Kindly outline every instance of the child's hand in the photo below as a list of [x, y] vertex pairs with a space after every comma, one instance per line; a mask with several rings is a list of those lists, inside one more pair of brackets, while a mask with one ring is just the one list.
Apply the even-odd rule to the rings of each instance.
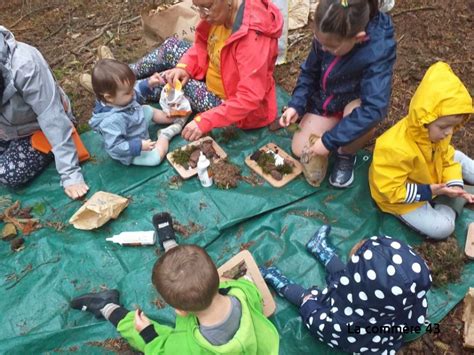
[[190, 78], [189, 74], [185, 69], [181, 68], [175, 68], [164, 71], [162, 74], [168, 84], [174, 85], [177, 81], [180, 81], [184, 87]]
[[199, 128], [196, 122], [194, 120], [190, 122], [183, 129], [181, 134], [183, 138], [189, 141], [194, 141], [202, 137], [203, 135], [202, 131]]
[[324, 146], [320, 138], [318, 139], [317, 139], [315, 143], [311, 146], [307, 145], [303, 148], [301, 156], [310, 157], [313, 155], [325, 156], [329, 155], [330, 151]]
[[138, 308], [135, 312], [134, 321], [134, 326], [137, 331], [140, 332], [144, 329], [151, 324], [151, 323], [147, 316], [139, 309]]
[[154, 73], [153, 75], [148, 78], [148, 84], [151, 89], [160, 85], [165, 85], [166, 83], [166, 82], [159, 73]]
[[156, 144], [157, 143], [149, 139], [147, 140], [142, 140], [142, 151], [150, 151], [154, 149]]
[[466, 199], [469, 203], [473, 203], [474, 201], [474, 196], [470, 194], [460, 187], [457, 186], [453, 187], [449, 187], [445, 185], [447, 184], [431, 184], [430, 187], [433, 195], [445, 195], [452, 198], [461, 197]]
[[295, 123], [299, 116], [297, 112], [294, 108], [290, 107], [286, 109], [279, 120], [280, 126], [284, 127], [288, 127], [291, 123]]

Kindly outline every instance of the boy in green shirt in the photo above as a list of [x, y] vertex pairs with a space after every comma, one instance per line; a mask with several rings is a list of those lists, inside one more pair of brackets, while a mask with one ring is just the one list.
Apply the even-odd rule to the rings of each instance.
[[152, 282], [163, 299], [177, 311], [176, 327], [172, 328], [148, 319], [140, 310], [130, 312], [119, 305], [119, 294], [117, 290], [108, 290], [103, 292], [86, 294], [71, 300], [71, 307], [93, 313], [98, 318], [103, 317], [110, 321], [124, 338], [136, 349], [147, 354], [258, 354], [266, 355], [278, 354], [279, 338], [276, 328], [263, 314], [262, 297], [254, 284], [244, 279], [220, 281], [216, 266], [204, 249], [195, 245], [176, 245], [171, 218], [167, 212], [154, 216], [153, 220], [161, 245], [165, 247], [166, 253], [153, 265]]

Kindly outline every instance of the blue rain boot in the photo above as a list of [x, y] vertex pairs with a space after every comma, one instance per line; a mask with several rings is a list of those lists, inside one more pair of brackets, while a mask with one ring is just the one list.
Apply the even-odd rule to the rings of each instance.
[[333, 256], [336, 254], [334, 248], [328, 245], [326, 239], [330, 232], [332, 226], [326, 225], [322, 225], [324, 226], [320, 227], [306, 245], [306, 249], [325, 266], [326, 266]]
[[282, 292], [285, 287], [292, 282], [285, 276], [281, 272], [278, 268], [274, 267], [264, 268], [266, 267], [258, 267], [263, 277], [267, 284], [271, 285], [278, 294], [283, 298], [283, 294]]

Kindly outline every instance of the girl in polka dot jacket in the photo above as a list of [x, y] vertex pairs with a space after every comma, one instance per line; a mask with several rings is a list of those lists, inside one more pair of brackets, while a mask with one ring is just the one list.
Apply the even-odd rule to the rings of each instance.
[[330, 226], [322, 226], [307, 244], [307, 250], [324, 264], [328, 273], [327, 286], [323, 290], [315, 286], [308, 290], [290, 281], [276, 267], [260, 268], [264, 278], [280, 295], [299, 307], [300, 314], [304, 323], [310, 331], [312, 335], [332, 348], [355, 353], [372, 352], [384, 354], [394, 354], [403, 344], [403, 334], [419, 331], [424, 324], [427, 310], [426, 294], [430, 287], [432, 281], [429, 269], [424, 261], [409, 245], [386, 236], [373, 237], [356, 244], [351, 251], [350, 261], [345, 266], [331, 247], [326, 244], [326, 237], [330, 230]]

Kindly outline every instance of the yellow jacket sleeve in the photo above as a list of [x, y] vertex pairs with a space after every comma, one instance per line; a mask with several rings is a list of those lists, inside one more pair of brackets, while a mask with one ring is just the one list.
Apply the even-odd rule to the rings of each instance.
[[[408, 175], [413, 169], [413, 163], [411, 158], [407, 157], [405, 153], [398, 154], [392, 149], [380, 149], [375, 149], [371, 170], [370, 178], [371, 188], [377, 190], [372, 194], [377, 203], [382, 202], [393, 204], [398, 204], [405, 203], [407, 199], [407, 191]], [[400, 158], [395, 161], [395, 156]]]
[[460, 163], [455, 161], [454, 158], [455, 148], [451, 145], [449, 145], [447, 150], [443, 155], [443, 168], [442, 179], [443, 183], [445, 183], [449, 186], [459, 186], [463, 187], [462, 168]]

